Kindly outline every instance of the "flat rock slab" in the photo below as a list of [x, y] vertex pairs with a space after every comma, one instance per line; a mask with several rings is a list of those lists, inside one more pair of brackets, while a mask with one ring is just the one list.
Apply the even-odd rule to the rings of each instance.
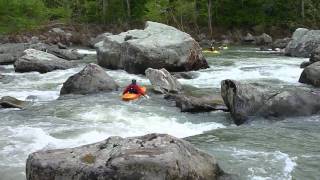
[[195, 148], [189, 143], [183, 140], [164, 134], [149, 134], [144, 136], [124, 138], [118, 137], [111, 137], [101, 142], [74, 148], [53, 150], [40, 151], [30, 154], [27, 160], [26, 167], [26, 174], [27, 180], [83, 180], [122, 179], [139, 180], [143, 179], [162, 180], [180, 180], [191, 179], [214, 180], [221, 178], [226, 180], [228, 175], [221, 170], [216, 162], [215, 158]]

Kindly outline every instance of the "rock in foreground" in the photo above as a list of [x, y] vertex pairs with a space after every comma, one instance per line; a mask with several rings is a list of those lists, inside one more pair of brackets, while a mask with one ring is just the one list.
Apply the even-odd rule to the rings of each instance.
[[180, 31], [173, 27], [159, 23], [152, 22], [148, 21], [144, 30], [132, 30], [116, 35], [110, 35], [105, 37], [104, 41], [96, 44], [97, 52], [98, 64], [105, 68], [116, 69], [123, 69], [130, 73], [143, 74], [147, 68], [159, 69], [164, 68], [171, 72], [174, 71], [184, 71], [197, 70], [203, 68], [208, 68], [207, 62], [202, 54], [199, 44], [188, 34]]
[[86, 66], [83, 70], [76, 74], [68, 78], [68, 80], [64, 83], [62, 88], [60, 92], [61, 95], [68, 94], [87, 94], [101, 92], [109, 92], [115, 90], [117, 90], [118, 86], [114, 80], [99, 66], [91, 63]]
[[177, 81], [177, 79], [170, 74], [166, 69], [159, 69], [161, 70], [156, 69], [148, 68], [145, 72], [147, 78], [148, 78], [152, 85], [154, 90], [157, 92], [161, 93], [165, 93], [170, 92], [175, 93], [179, 92], [182, 88], [181, 84]]
[[16, 72], [27, 72], [36, 71], [41, 73], [45, 73], [50, 72], [54, 70], [63, 69], [61, 70], [72, 68], [73, 64], [72, 63], [57, 57], [51, 54], [41, 51], [33, 49], [28, 49], [24, 51], [25, 55], [21, 57], [14, 63], [14, 67]]
[[239, 125], [245, 122], [251, 116], [276, 117], [304, 116], [309, 115], [315, 114], [320, 112], [320, 94], [318, 93], [298, 88], [290, 90], [280, 90], [276, 91], [265, 88], [262, 88], [248, 84], [244, 84], [233, 80], [224, 80], [221, 84], [221, 94], [224, 101], [226, 105], [229, 109], [232, 117], [233, 117], [235, 124]]
[[227, 179], [226, 175], [219, 167], [214, 157], [200, 151], [187, 142], [171, 136], [162, 134], [149, 134], [144, 136], [127, 138], [115, 137], [111, 137], [104, 141], [80, 147], [67, 149], [40, 151], [33, 153], [28, 157], [26, 165], [26, 172], [27, 180], [48, 180], [63, 179], [74, 180], [121, 179], [141, 180], [139, 179], [172, 180], [194, 179], [211, 180], [215, 180], [222, 177]]

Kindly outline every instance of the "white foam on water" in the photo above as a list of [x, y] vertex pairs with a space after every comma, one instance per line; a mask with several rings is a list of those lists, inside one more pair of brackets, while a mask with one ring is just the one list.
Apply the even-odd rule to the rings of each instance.
[[92, 50], [82, 49], [77, 49], [77, 51], [79, 54], [92, 55], [96, 55], [97, 54], [96, 50]]
[[[232, 156], [233, 156], [238, 159], [243, 159], [241, 160], [245, 162], [243, 163], [248, 163], [251, 161], [254, 166], [248, 169], [250, 173], [250, 175], [248, 175], [248, 179], [257, 180], [270, 180], [268, 179], [277, 180], [291, 180], [292, 178], [291, 174], [297, 164], [294, 161], [295, 158], [290, 158], [290, 156], [289, 155], [279, 151], [272, 152], [254, 151], [242, 149], [235, 149], [235, 147], [232, 151]], [[271, 172], [269, 171], [273, 171], [278, 168], [282, 170], [279, 172]]]
[[298, 81], [301, 73], [304, 70], [299, 67], [299, 65], [304, 59], [291, 58], [282, 60], [276, 59], [268, 58], [268, 62], [262, 61], [261, 62], [256, 59], [251, 59], [249, 57], [247, 61], [234, 62], [236, 63], [232, 66], [211, 66], [210, 69], [199, 71], [199, 78], [189, 80], [185, 79], [178, 79], [183, 84], [187, 84], [192, 85], [198, 87], [203, 87], [210, 88], [214, 87], [219, 88], [221, 81], [227, 79], [240, 80], [250, 80], [271, 79], [280, 80], [280, 81], [291, 84], [299, 85]]
[[168, 117], [164, 115], [162, 116], [158, 114], [154, 113], [133, 112], [129, 110], [124, 107], [111, 107], [107, 108], [99, 107], [95, 107], [95, 109], [84, 113], [79, 114], [80, 118], [87, 121], [92, 121], [99, 124], [107, 123], [106, 128], [109, 133], [109, 136], [114, 135], [125, 137], [132, 136], [143, 135], [149, 133], [166, 133], [180, 138], [195, 135], [200, 134], [206, 131], [219, 128], [224, 128], [225, 126], [219, 123], [212, 122], [202, 123], [197, 124], [189, 122], [181, 122], [175, 117]]
[[136, 79], [138, 84], [143, 85], [150, 85], [150, 83], [148, 79], [145, 76], [133, 74], [130, 74], [123, 70], [107, 70], [106, 72], [118, 83], [123, 86], [130, 84], [132, 79]]
[[36, 101], [48, 101], [58, 99], [61, 86], [67, 79], [67, 78], [76, 73], [80, 71], [82, 67], [75, 68], [64, 70], [58, 70], [42, 74], [37, 72], [21, 73], [9, 72], [11, 73], [2, 73], [5, 75], [9, 75], [14, 76], [13, 80], [7, 84], [0, 84], [0, 96], [11, 96], [25, 101], [28, 96], [37, 96]]

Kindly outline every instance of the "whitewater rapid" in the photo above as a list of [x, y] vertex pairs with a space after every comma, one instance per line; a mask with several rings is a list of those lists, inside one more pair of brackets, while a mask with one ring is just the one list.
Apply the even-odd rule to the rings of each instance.
[[[12, 65], [1, 66], [2, 70], [1, 74], [12, 78], [9, 82], [0, 83], [0, 96], [12, 96], [22, 100], [33, 100], [34, 104], [24, 110], [12, 109], [0, 110], [0, 174], [7, 180], [20, 180], [25, 179], [24, 168], [26, 159], [29, 154], [37, 150], [73, 147], [103, 140], [111, 136], [119, 136], [124, 137], [142, 135], [149, 133], [167, 133], [181, 138], [204, 134], [210, 131], [235, 128], [228, 113], [220, 112], [215, 112], [195, 114], [183, 113], [170, 102], [164, 100], [161, 95], [152, 95], [150, 100], [143, 99], [129, 103], [120, 101], [119, 95], [122, 91], [77, 97], [69, 99], [59, 99], [59, 92], [66, 79], [81, 70], [87, 62], [95, 62], [94, 51], [80, 50], [78, 52], [91, 55], [81, 64], [75, 68], [64, 70], [59, 70], [43, 74], [34, 72], [28, 73], [15, 73]], [[297, 81], [302, 70], [299, 68], [299, 64], [307, 59], [292, 58], [274, 55], [264, 52], [259, 52], [252, 48], [241, 48], [228, 51], [218, 56], [207, 58], [211, 68], [197, 71], [198, 77], [190, 80], [182, 79], [178, 80], [185, 85], [190, 85], [201, 88], [219, 89], [221, 80], [232, 79], [250, 82], [258, 82], [270, 85], [303, 86]], [[226, 148], [221, 144], [214, 152], [222, 153], [222, 157], [227, 156], [230, 162], [235, 161], [233, 166], [237, 171], [243, 171], [245, 175], [240, 178], [253, 180], [268, 179], [292, 179], [292, 173], [297, 165], [295, 157], [276, 149], [272, 151], [252, 150], [241, 148]], [[145, 86], [150, 86], [150, 82], [144, 76], [129, 74], [122, 70], [105, 70], [123, 89], [133, 78], [137, 79], [138, 83]], [[215, 142], [217, 138], [213, 137], [208, 142]], [[199, 140], [200, 145], [208, 141]], [[277, 172], [268, 166], [278, 168]]]

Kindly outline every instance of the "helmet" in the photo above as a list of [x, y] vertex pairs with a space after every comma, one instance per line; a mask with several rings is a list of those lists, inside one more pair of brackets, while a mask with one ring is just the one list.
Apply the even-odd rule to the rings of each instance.
[[136, 84], [136, 80], [134, 79], [132, 79], [132, 84]]

